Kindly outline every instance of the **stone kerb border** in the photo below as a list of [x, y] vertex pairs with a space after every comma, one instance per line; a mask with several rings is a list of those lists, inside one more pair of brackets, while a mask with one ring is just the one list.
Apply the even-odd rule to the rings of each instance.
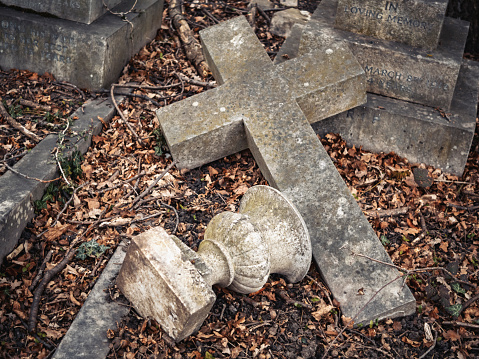
[[[4, 257], [10, 253], [16, 246], [23, 230], [34, 215], [33, 201], [41, 199], [49, 183], [45, 183], [24, 178], [17, 174], [8, 171], [0, 177], [0, 266]], [[110, 100], [102, 98], [88, 101], [73, 113], [71, 117], [78, 117], [70, 128], [76, 136], [66, 139], [67, 143], [76, 144], [66, 151], [63, 154], [67, 156], [76, 150], [83, 154], [87, 151], [91, 144], [91, 137], [101, 132], [102, 124], [98, 117], [102, 118], [102, 122], [109, 122], [117, 112]], [[18, 162], [12, 168], [25, 175], [46, 181], [59, 176], [57, 165], [51, 153], [57, 145], [58, 135], [48, 135]], [[124, 96], [115, 96], [117, 102], [123, 101]], [[85, 132], [85, 136], [80, 135]]]

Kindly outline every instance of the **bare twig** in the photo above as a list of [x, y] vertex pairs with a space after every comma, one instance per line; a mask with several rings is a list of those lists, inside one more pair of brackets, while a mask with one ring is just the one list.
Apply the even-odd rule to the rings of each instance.
[[33, 140], [37, 142], [39, 142], [43, 139], [32, 132], [27, 129], [22, 125], [18, 122], [12, 118], [3, 105], [1, 96], [0, 98], [0, 115], [4, 118], [6, 122], [14, 128], [18, 130], [23, 134]]
[[169, 4], [169, 13], [174, 26], [177, 30], [184, 47], [188, 60], [192, 62], [201, 77], [205, 78], [208, 74], [209, 70], [208, 66], [203, 55], [202, 49], [200, 44], [193, 34], [186, 20], [182, 13], [181, 6], [181, 0], [171, 0]]
[[5, 155], [4, 158], [4, 165], [12, 172], [20, 176], [30, 180], [34, 180], [43, 183], [48, 183], [56, 181], [60, 179], [61, 177], [56, 178], [51, 180], [44, 180], [29, 176], [21, 173], [16, 170], [10, 166], [8, 164], [5, 159]]
[[[68, 180], [64, 172], [60, 162], [58, 158], [59, 146], [57, 146], [56, 149], [55, 153], [55, 157], [56, 161], [61, 173], [63, 178], [69, 187], [71, 184]], [[60, 136], [60, 141], [59, 145], [61, 146], [63, 144], [64, 136], [70, 125], [70, 121], [67, 121], [67, 125], [63, 131], [62, 130], [62, 134], [63, 136]]]
[[46, 272], [44, 276], [36, 290], [35, 290], [29, 316], [28, 327], [29, 332], [34, 332], [36, 327], [39, 306], [42, 294], [46, 287], [48, 283], [52, 280], [54, 276], [61, 272], [72, 259], [75, 253], [74, 249], [77, 244], [85, 238], [102, 218], [104, 214], [105, 214], [109, 207], [107, 206], [101, 213], [97, 221], [89, 226], [83, 234], [78, 237], [70, 244], [69, 248], [65, 254], [63, 259], [54, 267]]
[[302, 307], [310, 310], [314, 309], [312, 308], [314, 307], [309, 304], [302, 302], [296, 301], [290, 298], [284, 290], [283, 290], [280, 289], [275, 291], [281, 298], [285, 300], [287, 304], [289, 304], [293, 305], [297, 307]]
[[184, 81], [197, 86], [200, 86], [212, 88], [216, 86], [216, 82], [215, 81], [209, 82], [205, 82], [193, 79], [190, 78], [181, 73], [177, 73], [178, 76]]
[[51, 112], [51, 106], [42, 105], [35, 102], [21, 98], [17, 101], [23, 106], [30, 107], [38, 109], [49, 112], [50, 110]]
[[88, 182], [86, 182], [74, 189], [73, 193], [62, 209], [58, 214], [54, 222], [51, 226], [52, 227], [54, 227], [58, 221], [60, 217], [65, 211], [68, 206], [71, 202], [78, 191], [79, 190], [88, 184], [90, 183]]
[[56, 84], [57, 84], [64, 87], [69, 87], [74, 89], [79, 92], [82, 99], [83, 100], [87, 99], [86, 98], [85, 93], [79, 88], [75, 85], [68, 82], [62, 81], [57, 81]]
[[155, 180], [149, 187], [138, 196], [134, 200], [131, 205], [131, 208], [136, 208], [136, 205], [138, 201], [151, 192], [151, 191], [158, 182], [170, 171], [172, 167], [176, 165], [176, 160], [171, 163], [167, 167]]
[[409, 207], [405, 206], [407, 207], [403, 207], [392, 209], [381, 209], [373, 211], [364, 211], [367, 216], [379, 218], [389, 216], [393, 216], [402, 215], [407, 213], [409, 209]]
[[122, 120], [126, 125], [130, 131], [134, 136], [139, 143], [142, 144], [143, 144], [143, 142], [135, 131], [130, 125], [127, 120], [124, 116], [122, 112], [120, 110], [114, 96], [114, 89], [116, 85], [117, 84], [112, 84], [111, 87], [110, 93], [112, 101], [116, 109]]
[[445, 321], [441, 323], [444, 325], [451, 325], [468, 328], [475, 329], [479, 329], [479, 325], [477, 324], [466, 323], [457, 321]]
[[32, 283], [29, 288], [29, 291], [32, 292], [34, 292], [33, 291], [40, 280], [43, 274], [43, 272], [46, 266], [46, 263], [51, 259], [53, 252], [54, 251], [50, 250], [45, 257], [36, 276], [32, 282]]
[[432, 346], [424, 353], [417, 359], [422, 359], [426, 357], [435, 347], [437, 342], [437, 331], [435, 331], [434, 341]]
[[177, 212], [175, 208], [165, 203], [158, 201], [157, 200], [157, 205], [160, 207], [162, 205], [174, 211], [176, 217], [176, 222], [174, 230], [171, 232], [174, 234], [176, 233], [179, 223], [179, 217]]
[[114, 186], [110, 187], [100, 190], [97, 191], [97, 194], [99, 194], [113, 190], [123, 186], [129, 183], [146, 175], [146, 173], [147, 172], [143, 171], [141, 173], [122, 182]]

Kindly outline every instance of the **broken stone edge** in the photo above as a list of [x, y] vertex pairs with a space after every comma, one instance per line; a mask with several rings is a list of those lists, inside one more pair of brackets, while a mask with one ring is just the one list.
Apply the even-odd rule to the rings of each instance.
[[[34, 201], [40, 200], [49, 184], [27, 179], [8, 170], [0, 178], [0, 266], [4, 259], [17, 245], [22, 232], [28, 223], [34, 216]], [[100, 133], [102, 128], [102, 123], [97, 117], [102, 117], [102, 121], [108, 123], [116, 113], [115, 109], [110, 99], [98, 99], [89, 101], [71, 115], [71, 118], [78, 117], [70, 128], [76, 135], [66, 139], [65, 143], [76, 144], [63, 153], [67, 156], [76, 150], [83, 154], [87, 151], [91, 144], [91, 137]], [[52, 152], [57, 144], [58, 135], [48, 135], [20, 160], [15, 164], [14, 169], [25, 175], [46, 181], [51, 180], [59, 176], [59, 172]], [[117, 102], [123, 102], [123, 96], [115, 96]], [[85, 130], [86, 136], [81, 135]]]

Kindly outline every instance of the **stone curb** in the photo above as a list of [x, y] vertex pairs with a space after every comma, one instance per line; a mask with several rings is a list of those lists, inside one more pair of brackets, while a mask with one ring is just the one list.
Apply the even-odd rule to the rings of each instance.
[[126, 249], [124, 244], [120, 244], [106, 266], [79, 312], [53, 355], [52, 359], [74, 359], [78, 358], [87, 359], [103, 359], [109, 354], [109, 341], [107, 337], [107, 330], [116, 328], [116, 323], [128, 314], [130, 308], [119, 304], [111, 300], [107, 291], [108, 287], [113, 283], [118, 274], [126, 254]]
[[[49, 184], [26, 178], [10, 171], [8, 171], [0, 177], [0, 266], [4, 259], [17, 245], [22, 232], [28, 223], [34, 216], [34, 200], [40, 200]], [[64, 141], [68, 149], [63, 152], [64, 157], [76, 150], [84, 154], [90, 146], [92, 135], [97, 135], [102, 130], [102, 122], [108, 123], [117, 112], [110, 99], [101, 98], [87, 101], [83, 106], [75, 111], [71, 117], [78, 117], [70, 128], [74, 135]], [[58, 135], [48, 135], [19, 161], [15, 164], [14, 169], [22, 174], [45, 181], [53, 179], [60, 175], [53, 153], [57, 143]], [[118, 103], [123, 100], [123, 96], [114, 97]]]

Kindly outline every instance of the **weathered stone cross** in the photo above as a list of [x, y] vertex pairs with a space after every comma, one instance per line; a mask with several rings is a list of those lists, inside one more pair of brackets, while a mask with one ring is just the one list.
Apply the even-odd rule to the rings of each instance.
[[[249, 148], [270, 185], [282, 191], [295, 205], [303, 217], [311, 237], [314, 259], [334, 296], [340, 302], [344, 316], [353, 317], [370, 300], [374, 293], [399, 274], [394, 268], [353, 255], [351, 250], [388, 263], [390, 259], [308, 122], [314, 122], [365, 102], [365, 80], [363, 71], [349, 50], [341, 45], [312, 53], [274, 66], [244, 17], [239, 17], [202, 31], [200, 35], [210, 67], [220, 86], [158, 110], [157, 115], [172, 154], [182, 168], [194, 168], [244, 149]], [[388, 286], [373, 299], [355, 320], [357, 324], [383, 318], [409, 314], [415, 311], [415, 301], [410, 291], [399, 280]]]

